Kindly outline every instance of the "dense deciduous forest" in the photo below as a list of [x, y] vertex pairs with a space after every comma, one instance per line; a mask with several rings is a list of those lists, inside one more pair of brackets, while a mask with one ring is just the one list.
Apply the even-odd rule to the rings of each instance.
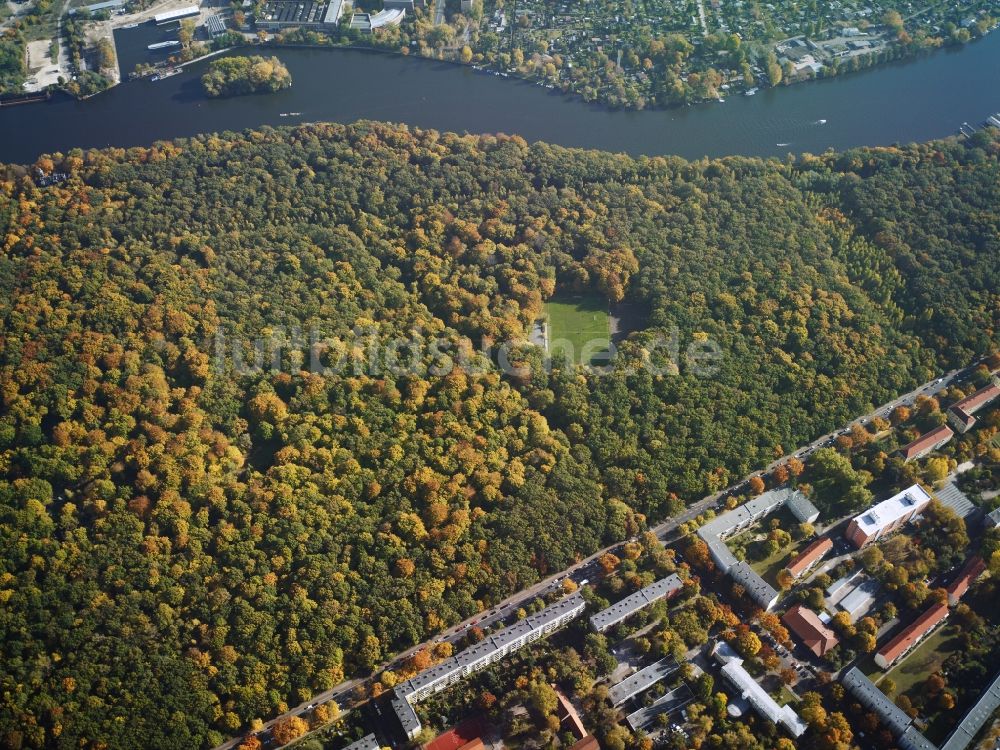
[[[370, 123], [204, 136], [141, 148], [55, 154], [38, 160], [39, 170], [69, 172], [67, 181], [40, 189], [23, 168], [6, 167], [0, 202], [0, 395], [0, 603], [0, 742], [7, 747], [203, 747], [353, 674], [368, 672], [388, 655], [463, 617], [712, 490], [918, 382], [996, 348], [1000, 315], [1000, 142], [983, 133], [970, 140], [802, 157], [795, 161], [646, 159], [528, 144], [518, 137], [449, 135]], [[507, 375], [486, 364], [448, 372], [353, 367], [330, 376], [310, 371], [309, 331], [341, 341], [322, 349], [322, 362], [412, 333], [519, 342], [554, 291], [577, 288], [628, 300], [648, 311], [644, 327], [624, 342], [609, 374], [560, 365]], [[658, 335], [681, 343], [714, 341], [722, 355], [710, 376], [656, 348], [657, 372], [639, 366]], [[231, 342], [243, 342], [245, 366], [255, 338], [287, 336], [277, 368], [237, 367]], [[523, 344], [514, 359], [537, 364], [541, 351]]]

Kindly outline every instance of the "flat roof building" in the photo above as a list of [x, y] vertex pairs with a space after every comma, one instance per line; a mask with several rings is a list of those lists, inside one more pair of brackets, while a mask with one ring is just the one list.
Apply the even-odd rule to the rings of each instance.
[[739, 696], [750, 703], [758, 713], [776, 725], [784, 726], [791, 735], [798, 738], [806, 731], [807, 725], [789, 705], [780, 706], [767, 692], [742, 666], [743, 661], [729, 645], [720, 641], [713, 650], [713, 654], [720, 665], [720, 670], [732, 687], [738, 692]]
[[154, 20], [157, 25], [163, 25], [191, 17], [196, 16], [200, 14], [200, 8], [196, 5], [192, 5], [154, 15]]
[[949, 611], [947, 606], [943, 604], [935, 604], [928, 609], [875, 654], [874, 661], [883, 671], [893, 664], [906, 654], [941, 622], [947, 618]]
[[677, 671], [680, 667], [672, 657], [665, 657], [635, 673], [609, 688], [609, 698], [613, 706], [619, 706], [635, 696], [647, 690], [654, 685]]
[[848, 614], [853, 621], [865, 613], [874, 601], [876, 595], [881, 588], [877, 580], [867, 579], [855, 588], [836, 605]]
[[921, 513], [931, 501], [930, 495], [921, 487], [915, 484], [870, 508], [852, 519], [845, 532], [845, 537], [859, 549], [872, 542], [894, 531]]
[[795, 579], [799, 577], [813, 566], [827, 554], [833, 547], [833, 541], [828, 537], [824, 537], [814, 541], [805, 548], [801, 553], [791, 560], [787, 566], [787, 569]]
[[644, 608], [661, 599], [672, 596], [683, 587], [683, 582], [675, 573], [625, 597], [625, 598], [590, 617], [590, 626], [597, 632], [602, 632], [622, 622]]
[[643, 729], [655, 720], [658, 715], [665, 713], [673, 713], [679, 710], [694, 700], [694, 696], [687, 684], [682, 682], [681, 684], [658, 699], [648, 706], [640, 708], [634, 712], [626, 716], [626, 722], [634, 733]]
[[85, 10], [91, 14], [99, 12], [103, 10], [113, 10], [124, 7], [130, 0], [107, 0], [105, 1], [85, 6], [82, 8], [72, 8], [68, 10], [68, 15], [75, 15], [81, 10]]
[[799, 603], [789, 609], [782, 618], [785, 625], [797, 636], [804, 646], [814, 653], [817, 657], [821, 657], [838, 644], [839, 640], [834, 632], [824, 624], [814, 612]]
[[906, 462], [923, 457], [946, 444], [954, 435], [953, 430], [946, 425], [941, 425], [899, 449], [900, 453]]
[[855, 580], [861, 576], [861, 571], [854, 571], [835, 581], [827, 588], [826, 595], [828, 599], [840, 601], [850, 590], [853, 590], [852, 585]]
[[336, 26], [340, 21], [343, 11], [343, 0], [330, 0], [324, 13], [322, 23], [326, 25]]

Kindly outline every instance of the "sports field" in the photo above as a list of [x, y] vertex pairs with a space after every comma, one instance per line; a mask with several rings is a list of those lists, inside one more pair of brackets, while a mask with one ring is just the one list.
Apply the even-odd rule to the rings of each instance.
[[548, 333], [549, 351], [553, 356], [562, 351], [577, 364], [606, 364], [606, 359], [603, 355], [608, 349], [610, 343], [608, 305], [607, 301], [598, 295], [557, 296], [545, 304], [548, 321]]

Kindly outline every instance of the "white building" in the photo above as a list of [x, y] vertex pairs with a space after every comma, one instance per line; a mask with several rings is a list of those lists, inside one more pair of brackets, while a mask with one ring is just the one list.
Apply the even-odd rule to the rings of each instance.
[[713, 650], [713, 655], [720, 665], [720, 670], [741, 698], [749, 702], [758, 713], [775, 724], [783, 726], [796, 738], [801, 736], [807, 730], [807, 725], [790, 706], [780, 706], [767, 692], [742, 666], [743, 661], [729, 645], [720, 641]]
[[860, 548], [894, 531], [920, 514], [931, 501], [930, 495], [921, 487], [916, 484], [879, 503], [852, 519], [845, 532], [845, 537]]

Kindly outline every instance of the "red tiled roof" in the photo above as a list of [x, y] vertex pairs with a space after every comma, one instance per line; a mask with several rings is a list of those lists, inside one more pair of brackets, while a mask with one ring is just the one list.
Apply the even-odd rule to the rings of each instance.
[[795, 576], [797, 576], [829, 551], [833, 546], [832, 540], [828, 537], [824, 537], [816, 540], [809, 545], [787, 565], [787, 569]]
[[949, 601], [960, 598], [963, 596], [970, 586], [986, 569], [986, 563], [977, 555], [973, 555], [966, 563], [954, 581], [948, 586], [946, 590], [949, 596]]
[[818, 656], [821, 656], [838, 644], [838, 638], [831, 629], [827, 628], [815, 613], [798, 603], [790, 608], [782, 618], [783, 622], [796, 634], [806, 647]]
[[599, 743], [593, 735], [587, 735], [572, 745], [568, 750], [601, 750]]
[[917, 439], [900, 449], [904, 457], [909, 458], [919, 453], [925, 449], [953, 436], [954, 432], [946, 425], [942, 425], [926, 433]]
[[475, 716], [462, 722], [455, 727], [441, 734], [425, 746], [425, 750], [475, 750], [475, 743], [486, 730], [486, 723], [482, 716]]
[[1000, 396], [1000, 387], [991, 383], [965, 398], [954, 404], [951, 408], [961, 410], [970, 415], [990, 401]]
[[928, 632], [932, 629], [948, 615], [948, 607], [943, 604], [935, 604], [926, 611], [882, 648], [878, 651], [878, 655], [882, 656], [887, 663], [892, 663]]

